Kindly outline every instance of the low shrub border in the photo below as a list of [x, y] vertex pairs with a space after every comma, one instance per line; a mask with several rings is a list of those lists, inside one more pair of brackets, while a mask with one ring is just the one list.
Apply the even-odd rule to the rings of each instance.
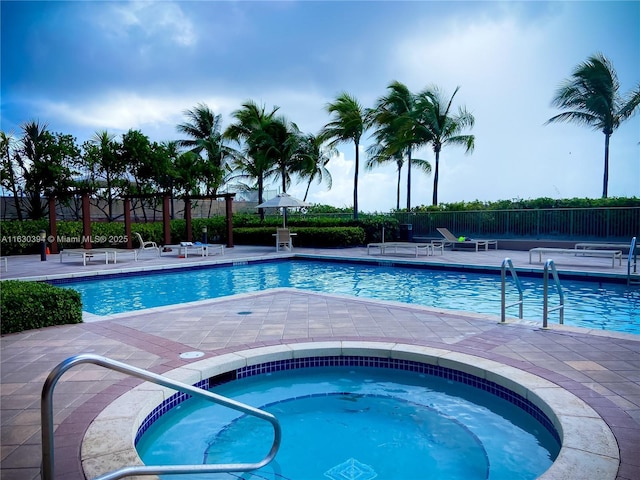
[[7, 280], [0, 283], [0, 308], [2, 319], [0, 333], [5, 334], [57, 325], [82, 323], [82, 305], [80, 293], [76, 291], [38, 282], [11, 280]]
[[[289, 226], [290, 230], [296, 234], [293, 241], [294, 247], [337, 248], [341, 248], [362, 245], [365, 243], [366, 234], [363, 228], [359, 227], [303, 227]], [[260, 227], [258, 228], [234, 228], [234, 243], [240, 245], [275, 245], [275, 235], [275, 227]]]

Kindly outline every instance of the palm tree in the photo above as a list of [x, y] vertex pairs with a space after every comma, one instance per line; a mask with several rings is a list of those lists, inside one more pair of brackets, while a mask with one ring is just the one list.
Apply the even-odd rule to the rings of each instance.
[[297, 171], [301, 178], [307, 178], [308, 180], [303, 201], [306, 201], [309, 191], [311, 183], [315, 180], [319, 183], [326, 182], [329, 190], [332, 186], [332, 177], [327, 167], [328, 163], [333, 156], [337, 154], [335, 148], [324, 147], [322, 137], [311, 134], [307, 134], [303, 139], [301, 145], [302, 164]]
[[195, 108], [184, 112], [190, 121], [178, 125], [177, 130], [192, 138], [177, 141], [179, 146], [187, 148], [206, 159], [207, 168], [203, 173], [205, 177], [207, 191], [207, 195], [215, 196], [223, 181], [226, 161], [232, 153], [223, 143], [223, 138], [221, 130], [222, 124], [222, 115], [215, 115], [206, 104], [198, 104]]
[[[394, 161], [398, 168], [398, 178], [399, 180], [406, 155], [408, 168], [407, 181], [407, 210], [411, 209], [411, 182], [412, 166], [414, 162], [412, 155], [414, 149], [427, 144], [431, 141], [431, 134], [417, 121], [420, 112], [417, 111], [415, 97], [404, 84], [394, 80], [388, 87], [389, 93], [378, 100], [372, 113], [373, 123], [378, 126], [374, 136], [377, 144], [370, 148], [371, 158], [367, 165], [370, 169], [375, 165]], [[430, 173], [431, 167], [429, 163], [419, 159], [418, 164], [425, 173]], [[399, 209], [399, 185], [398, 183], [397, 205]]]
[[[273, 140], [270, 130], [274, 121], [278, 107], [267, 113], [264, 106], [260, 107], [253, 101], [246, 101], [241, 108], [232, 114], [236, 121], [225, 130], [224, 137], [237, 142], [241, 145], [242, 150], [241, 154], [236, 156], [232, 166], [234, 171], [239, 172], [234, 178], [240, 178], [256, 181], [258, 192], [258, 203], [263, 203], [264, 181], [273, 166], [272, 159], [269, 155], [269, 148], [272, 144]], [[260, 217], [264, 220], [264, 211], [260, 208]]]
[[303, 140], [303, 135], [295, 123], [289, 121], [283, 116], [272, 117], [265, 130], [267, 134], [263, 138], [263, 142], [260, 148], [264, 149], [266, 154], [273, 166], [266, 175], [266, 178], [280, 179], [282, 190], [284, 193], [291, 184], [291, 173], [300, 170], [302, 164], [301, 147]]
[[14, 154], [19, 176], [23, 179], [24, 187], [24, 192], [27, 198], [26, 210], [30, 219], [39, 219], [43, 217], [46, 209], [41, 200], [42, 195], [54, 194], [60, 199], [66, 199], [69, 195], [69, 190], [73, 183], [73, 176], [79, 173], [72, 169], [78, 164], [80, 152], [75, 142], [75, 138], [70, 135], [52, 134], [46, 124], [41, 124], [37, 121], [31, 121], [21, 125], [22, 137]]
[[326, 124], [320, 135], [323, 141], [328, 141], [328, 147], [334, 147], [341, 142], [353, 141], [355, 145], [354, 196], [354, 219], [358, 219], [358, 185], [359, 163], [359, 145], [361, 137], [370, 122], [367, 114], [356, 98], [343, 91], [336, 99], [333, 103], [327, 103], [326, 108], [327, 112], [333, 116], [333, 120]]
[[640, 103], [640, 84], [632, 91], [623, 97], [619, 92], [620, 87], [617, 75], [610, 61], [600, 53], [591, 56], [584, 62], [576, 67], [570, 79], [566, 80], [556, 92], [552, 105], [562, 109], [568, 110], [549, 119], [546, 123], [561, 122], [571, 122], [592, 127], [596, 130], [601, 130], [605, 136], [603, 191], [602, 197], [607, 199], [608, 191], [609, 149], [610, 137], [623, 121], [632, 116]]
[[450, 99], [446, 101], [441, 90], [436, 87], [419, 92], [416, 99], [416, 110], [419, 116], [418, 121], [423, 128], [430, 133], [431, 138], [430, 142], [435, 155], [435, 168], [432, 205], [438, 205], [438, 186], [440, 153], [444, 145], [460, 145], [465, 147], [465, 153], [470, 153], [474, 150], [475, 139], [473, 135], [461, 134], [467, 128], [472, 128], [475, 122], [474, 116], [463, 107], [459, 107], [457, 113], [452, 114], [451, 110], [454, 98], [461, 87], [456, 88]]

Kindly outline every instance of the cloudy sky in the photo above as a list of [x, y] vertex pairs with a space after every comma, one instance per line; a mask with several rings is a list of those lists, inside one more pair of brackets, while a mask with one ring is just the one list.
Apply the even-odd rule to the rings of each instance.
[[[373, 105], [393, 80], [405, 83], [413, 93], [434, 85], [450, 94], [460, 86], [454, 106], [463, 105], [475, 116], [476, 149], [470, 156], [457, 146], [443, 149], [438, 193], [440, 203], [477, 200], [490, 201], [505, 199], [600, 197], [602, 192], [604, 134], [573, 124], [543, 124], [558, 111], [549, 104], [557, 88], [587, 56], [601, 52], [614, 63], [624, 95], [640, 82], [640, 1], [531, 2], [333, 1], [177, 1], [135, 2], [113, 1], [1, 1], [1, 130], [19, 136], [21, 123], [33, 120], [45, 122], [51, 131], [74, 134], [80, 144], [101, 129], [120, 135], [133, 127], [156, 141], [180, 139], [175, 126], [185, 120], [184, 111], [202, 102], [223, 116], [223, 128], [231, 122], [230, 115], [249, 99], [269, 108], [280, 106], [280, 112], [306, 132], [316, 133], [330, 120], [325, 105], [345, 90], [367, 107]], [[609, 196], [640, 196], [640, 115], [636, 115], [616, 131], [611, 138]], [[308, 200], [347, 208], [352, 205], [354, 144], [343, 144], [329, 165], [334, 188], [313, 184]], [[359, 203], [362, 211], [387, 211], [395, 206], [396, 170], [391, 166], [367, 172], [361, 169]], [[412, 206], [431, 204], [433, 177], [414, 172], [412, 186]], [[427, 148], [414, 156], [433, 162], [433, 152]], [[288, 192], [304, 196], [304, 185], [298, 184]], [[371, 144], [369, 137], [364, 137], [362, 151]], [[402, 206], [406, 195], [403, 174]]]

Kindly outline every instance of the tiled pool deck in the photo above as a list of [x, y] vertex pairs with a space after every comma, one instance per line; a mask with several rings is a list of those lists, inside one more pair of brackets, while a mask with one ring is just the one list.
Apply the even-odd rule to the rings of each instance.
[[[497, 317], [440, 311], [416, 306], [297, 291], [289, 288], [137, 313], [118, 315], [98, 321], [88, 316], [84, 324], [55, 327], [3, 336], [0, 349], [1, 480], [39, 479], [41, 458], [40, 397], [44, 380], [53, 367], [70, 356], [85, 353], [101, 355], [161, 374], [193, 362], [179, 358], [180, 353], [197, 350], [205, 353], [205, 359], [252, 347], [313, 341], [358, 340], [412, 344], [469, 354], [531, 372], [567, 389], [590, 405], [608, 423], [619, 445], [621, 461], [617, 479], [640, 479], [640, 335], [618, 334], [552, 325], [547, 331], [538, 324], [520, 321], [498, 326]], [[83, 479], [79, 452], [83, 435], [92, 420], [113, 400], [139, 383], [135, 380], [88, 364], [65, 373], [54, 395], [56, 462], [56, 478], [68, 480]], [[1, 272], [2, 278], [24, 278], [163, 268], [210, 262], [234, 261], [290, 255], [275, 253], [273, 248], [237, 246], [215, 257], [179, 259], [175, 254], [154, 258], [147, 252], [138, 263], [128, 256], [115, 265], [92, 262], [86, 266], [72, 257], [60, 263], [54, 254], [43, 263], [38, 256], [9, 257], [8, 272]], [[394, 261], [499, 267], [505, 257], [511, 258], [516, 268], [542, 270], [542, 264], [529, 265], [528, 252], [493, 250], [486, 252], [445, 251], [444, 255], [415, 258], [401, 255], [386, 256]], [[604, 276], [623, 276], [627, 265], [612, 267], [609, 259], [560, 257], [555, 261], [559, 272]], [[293, 253], [355, 258], [381, 258], [367, 255], [366, 248], [338, 250], [295, 249]]]

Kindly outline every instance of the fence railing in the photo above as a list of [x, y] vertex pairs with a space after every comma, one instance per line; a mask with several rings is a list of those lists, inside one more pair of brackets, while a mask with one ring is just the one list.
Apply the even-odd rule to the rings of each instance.
[[627, 239], [640, 234], [640, 207], [604, 207], [602, 208], [565, 208], [522, 210], [494, 210], [416, 213], [396, 213], [392, 215], [402, 224], [412, 224], [413, 235], [439, 237], [436, 228], [447, 228], [456, 235], [483, 237], [494, 236], [502, 238], [577, 238], [590, 239], [614, 238]]

